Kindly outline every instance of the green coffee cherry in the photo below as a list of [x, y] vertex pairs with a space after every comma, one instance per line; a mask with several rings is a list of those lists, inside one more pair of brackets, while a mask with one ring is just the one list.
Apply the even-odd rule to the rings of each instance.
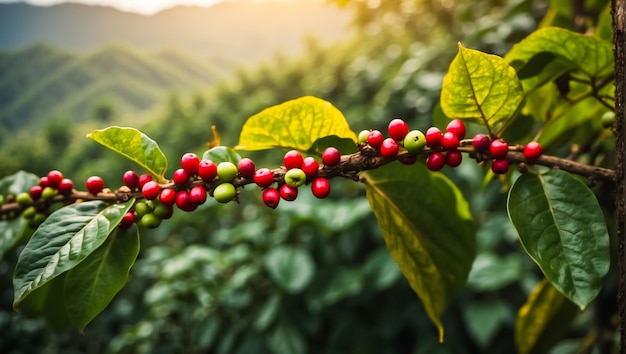
[[417, 130], [411, 130], [405, 137], [403, 141], [404, 148], [408, 151], [412, 153], [418, 153], [424, 150], [426, 143], [426, 137], [421, 131]]
[[26, 219], [30, 220], [34, 218], [37, 212], [37, 208], [36, 210], [35, 206], [29, 206], [22, 212], [22, 216]]
[[34, 217], [30, 220], [29, 221], [28, 226], [32, 228], [36, 228], [43, 223], [46, 219], [48, 215], [45, 213], [39, 212], [34, 215]]
[[32, 203], [32, 199], [28, 192], [21, 192], [23, 193], [19, 193], [16, 198], [16, 201], [20, 206], [25, 207], [31, 204]]
[[161, 219], [155, 215], [151, 213], [149, 213], [142, 216], [140, 222], [142, 226], [146, 228], [151, 229], [157, 228], [160, 224], [161, 223]]
[[367, 143], [367, 139], [369, 135], [370, 131], [368, 130], [363, 130], [359, 133], [358, 138], [358, 142], [361, 143]]
[[234, 199], [236, 194], [236, 190], [233, 184], [229, 183], [223, 183], [214, 188], [213, 195], [216, 201], [220, 203], [225, 203], [229, 202]]
[[134, 207], [135, 211], [135, 215], [137, 220], [141, 219], [144, 215], [148, 214], [151, 211], [148, 206], [145, 202], [137, 202]]
[[226, 161], [228, 162], [222, 162], [218, 164], [217, 169], [217, 176], [224, 181], [228, 182], [232, 182], [235, 178], [237, 176], [238, 172], [237, 165], [236, 167], [233, 163]]
[[289, 170], [285, 173], [284, 179], [286, 184], [290, 185], [292, 187], [297, 188], [302, 185], [306, 182], [306, 175], [304, 171], [298, 168], [294, 168]]
[[41, 198], [44, 200], [50, 200], [54, 198], [58, 193], [59, 192], [55, 189], [51, 187], [45, 187], [42, 192], [42, 194]]

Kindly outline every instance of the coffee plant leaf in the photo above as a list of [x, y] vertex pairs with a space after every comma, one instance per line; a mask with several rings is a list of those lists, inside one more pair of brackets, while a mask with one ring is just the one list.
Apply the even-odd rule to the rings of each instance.
[[274, 248], [268, 252], [264, 259], [265, 266], [271, 278], [284, 290], [289, 293], [294, 294], [303, 290], [311, 281], [315, 272], [315, 264], [312, 257], [307, 250], [292, 247], [282, 246]]
[[224, 146], [217, 146], [205, 151], [202, 157], [203, 160], [208, 160], [212, 161], [217, 164], [224, 162], [230, 162], [237, 165], [241, 157], [236, 151], [231, 148]]
[[[23, 238], [25, 234], [29, 232], [24, 218], [20, 217], [10, 220], [4, 220], [0, 221], [0, 261], [6, 252], [11, 249]], [[39, 183], [39, 177], [31, 173], [23, 171], [18, 171], [17, 173], [0, 179], [0, 195], [4, 196], [6, 203], [6, 197], [10, 194], [15, 196], [23, 192], [28, 192], [31, 188]]]
[[65, 295], [65, 308], [70, 321], [75, 326], [82, 332], [86, 325], [94, 319], [99, 313], [103, 311], [113, 298], [127, 282], [129, 272], [139, 253], [139, 234], [137, 228], [134, 224], [130, 229], [126, 230], [117, 229], [108, 237], [104, 243], [76, 267], [67, 272], [64, 291]]
[[428, 316], [437, 327], [439, 332], [439, 339], [443, 340], [444, 329], [440, 318], [451, 301], [464, 287], [476, 253], [475, 225], [467, 203], [458, 188], [442, 173], [432, 173], [422, 164], [417, 164], [408, 168], [399, 164], [393, 164], [367, 172], [365, 181], [367, 197], [381, 229], [386, 246], [413, 290], [421, 300]]
[[470, 120], [482, 124], [492, 125], [499, 122], [505, 121], [513, 117], [524, 97], [523, 89], [514, 69], [510, 66], [500, 57], [465, 48], [459, 43], [459, 51], [451, 63], [448, 72], [444, 78], [441, 93], [441, 107], [445, 115], [452, 119], [456, 118]]
[[95, 130], [86, 136], [115, 152], [133, 161], [155, 177], [162, 183], [166, 180], [164, 176], [168, 166], [167, 158], [161, 150], [156, 142], [145, 134], [134, 128], [113, 126], [100, 130]]
[[318, 138], [334, 135], [340, 138], [347, 138], [356, 143], [357, 139], [356, 135], [350, 128], [343, 114], [329, 102], [313, 96], [305, 96], [270, 107], [251, 117], [246, 121], [241, 131], [239, 142], [235, 149], [252, 151], [276, 148], [294, 149], [301, 151], [309, 151]]
[[348, 154], [357, 152], [358, 150], [357, 146], [353, 140], [349, 138], [341, 138], [335, 135], [331, 135], [333, 136], [328, 136], [317, 139], [309, 149], [307, 152], [316, 155], [321, 156], [324, 151], [327, 147], [334, 147], [338, 149], [342, 154]]
[[610, 42], [591, 36], [574, 32], [563, 28], [551, 27], [544, 27], [534, 32], [511, 48], [505, 57], [506, 61], [510, 63], [517, 71], [524, 88], [527, 92], [545, 83], [552, 81], [564, 73], [569, 72], [573, 75], [582, 75], [588, 79], [593, 78], [598, 79], [610, 75], [614, 68], [613, 50]]
[[91, 201], [69, 205], [54, 212], [39, 226], [19, 256], [13, 276], [14, 298], [13, 306], [16, 311], [20, 303], [29, 293], [76, 266], [102, 245], [109, 235], [115, 230], [125, 214], [133, 206], [134, 198], [127, 202], [108, 206], [103, 201]]
[[525, 304], [519, 309], [515, 323], [515, 341], [518, 353], [522, 354], [537, 353], [546, 353], [568, 330], [568, 326], [578, 312], [577, 307], [565, 297], [544, 277], [537, 285], [528, 298]]
[[518, 232], [520, 241], [526, 252], [536, 263], [550, 282], [563, 294], [583, 310], [599, 293], [610, 265], [609, 237], [603, 213], [592, 191], [582, 182], [565, 171], [552, 170], [544, 174], [525, 174], [518, 178], [509, 192], [507, 207], [509, 217]]

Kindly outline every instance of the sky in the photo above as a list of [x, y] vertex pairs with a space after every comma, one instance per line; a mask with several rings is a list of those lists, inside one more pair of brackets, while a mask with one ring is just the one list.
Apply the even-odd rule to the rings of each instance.
[[[0, 3], [21, 2], [26, 2], [35, 5], [51, 5], [66, 2], [70, 2], [81, 3], [91, 5], [95, 5], [110, 6], [126, 12], [135, 12], [147, 15], [153, 14], [162, 10], [178, 5], [188, 5], [209, 6], [222, 1], [231, 1], [229, 0], [73, 0], [69, 1], [65, 0], [26, 0], [22, 1], [12, 0], [0, 0]], [[258, 1], [268, 1], [266, 0], [255, 0]]]

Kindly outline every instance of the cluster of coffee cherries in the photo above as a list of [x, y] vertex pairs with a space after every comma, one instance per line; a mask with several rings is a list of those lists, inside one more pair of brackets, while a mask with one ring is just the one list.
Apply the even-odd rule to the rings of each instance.
[[[438, 127], [429, 127], [425, 134], [419, 130], [409, 130], [408, 124], [400, 118], [395, 118], [388, 124], [388, 138], [384, 137], [383, 133], [378, 130], [364, 130], [359, 133], [358, 140], [361, 144], [367, 144], [379, 152], [382, 157], [389, 159], [396, 158], [402, 147], [411, 154], [402, 157], [398, 160], [405, 164], [414, 164], [417, 160], [417, 155], [421, 153], [427, 154], [426, 161], [427, 168], [433, 171], [439, 171], [445, 166], [456, 167], [460, 165], [463, 157], [459, 147], [471, 144], [475, 154], [482, 156], [488, 155], [491, 160], [491, 170], [497, 174], [507, 174], [509, 167], [509, 162], [506, 157], [509, 152], [509, 145], [505, 140], [498, 138], [493, 139], [482, 133], [476, 134], [471, 140], [465, 139], [466, 129], [464, 122], [459, 119], [451, 120], [443, 133]], [[537, 160], [542, 155], [542, 146], [536, 142], [531, 142], [523, 147], [523, 155], [529, 161]]]

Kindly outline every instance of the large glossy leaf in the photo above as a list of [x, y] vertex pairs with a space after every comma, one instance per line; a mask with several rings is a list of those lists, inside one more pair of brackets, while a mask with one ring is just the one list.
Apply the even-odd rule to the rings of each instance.
[[218, 146], [210, 149], [204, 152], [202, 159], [210, 160], [217, 164], [224, 162], [231, 162], [236, 165], [238, 164], [239, 160], [241, 160], [241, 156], [237, 152], [230, 148], [223, 146]]
[[157, 143], [146, 135], [135, 128], [123, 127], [110, 127], [102, 130], [96, 130], [86, 136], [87, 137], [133, 161], [143, 168], [148, 172], [159, 179], [161, 182], [165, 180], [164, 175], [167, 169], [167, 160], [165, 155], [160, 149]]
[[521, 84], [516, 75], [515, 70], [511, 67], [500, 57], [465, 48], [459, 43], [459, 52], [450, 65], [449, 70], [444, 79], [441, 94], [441, 107], [446, 116], [452, 118], [469, 119], [479, 123], [491, 125], [511, 118], [522, 101], [524, 95]]
[[315, 272], [315, 265], [313, 260], [309, 253], [305, 250], [286, 246], [282, 246], [274, 248], [268, 252], [265, 258], [265, 265], [272, 279], [282, 287], [286, 291], [290, 293], [296, 293], [302, 291], [310, 282]]
[[579, 71], [589, 78], [598, 78], [610, 75], [613, 69], [613, 53], [611, 44], [598, 38], [570, 31], [566, 29], [555, 27], [545, 27], [536, 31], [514, 46], [504, 58], [517, 69], [526, 91], [530, 90], [544, 83], [552, 80], [564, 73], [570, 71]]
[[10, 194], [16, 195], [23, 192], [28, 192], [32, 186], [36, 186], [39, 182], [39, 178], [37, 175], [27, 172], [23, 171], [19, 171], [14, 174], [4, 177], [0, 181], [0, 195], [6, 196]]
[[73, 204], [62, 208], [50, 215], [32, 236], [19, 257], [13, 277], [14, 295], [13, 308], [17, 309], [21, 301], [31, 292], [63, 273], [73, 268], [80, 263], [99, 247], [100, 247], [112, 231], [117, 227], [123, 216], [132, 206], [133, 199], [125, 203], [108, 206], [102, 201], [92, 201]]
[[525, 303], [518, 312], [515, 327], [515, 341], [519, 354], [536, 353], [545, 353], [561, 336], [567, 332], [569, 324], [578, 311], [575, 305], [569, 301], [560, 293], [552, 285], [547, 279], [543, 279], [535, 288]]
[[247, 150], [262, 150], [280, 147], [304, 151], [308, 151], [319, 138], [334, 135], [340, 138], [347, 138], [356, 143], [356, 134], [350, 129], [344, 116], [338, 109], [328, 102], [312, 96], [307, 96], [288, 101], [268, 108], [248, 119], [242, 128], [239, 143], [236, 149]]
[[[26, 223], [22, 217], [11, 220], [6, 220], [0, 221], [0, 261], [7, 251], [15, 246], [25, 233]], [[39, 177], [31, 173], [23, 171], [18, 171], [17, 173], [0, 179], [0, 195], [5, 196], [5, 199], [8, 194], [17, 195], [20, 193], [29, 191], [31, 187], [37, 185], [39, 182]]]
[[507, 206], [510, 219], [518, 232], [520, 240], [526, 252], [537, 264], [546, 276], [559, 291], [582, 309], [594, 299], [601, 290], [603, 280], [609, 269], [610, 262], [609, 245], [609, 237], [603, 214], [594, 195], [583, 183], [566, 172], [558, 170], [552, 170], [544, 174], [526, 174], [517, 179], [509, 193]]
[[398, 164], [391, 164], [367, 173], [366, 180], [367, 197], [379, 224], [388, 249], [411, 286], [423, 303], [428, 316], [438, 328], [441, 341], [443, 338], [443, 327], [440, 317], [454, 297], [463, 289], [476, 252], [475, 227], [468, 205], [455, 185], [441, 173], [430, 173], [422, 163], [409, 167]]
[[81, 263], [67, 273], [65, 283], [65, 308], [70, 321], [82, 331], [86, 325], [98, 315], [111, 301], [127, 281], [130, 269], [134, 263], [139, 252], [139, 233], [134, 225], [131, 229], [125, 230], [118, 229], [108, 237], [104, 244], [91, 254]]

